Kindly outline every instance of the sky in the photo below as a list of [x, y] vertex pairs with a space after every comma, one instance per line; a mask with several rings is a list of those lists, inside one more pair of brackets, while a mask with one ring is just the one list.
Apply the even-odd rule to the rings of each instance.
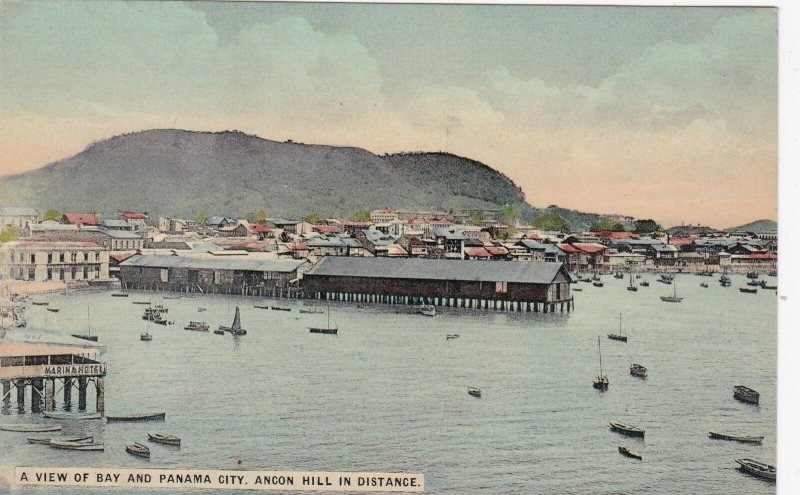
[[345, 4], [122, 2], [3, 2], [0, 7], [0, 175], [23, 172], [79, 152], [91, 143], [117, 134], [151, 128], [177, 128], [212, 131], [235, 129], [270, 139], [362, 147], [376, 153], [407, 151], [446, 151], [482, 161], [515, 180], [533, 206], [557, 205], [591, 212], [624, 214], [668, 224], [703, 224], [721, 228], [777, 216], [778, 136], [778, 10], [765, 8], [698, 8]]

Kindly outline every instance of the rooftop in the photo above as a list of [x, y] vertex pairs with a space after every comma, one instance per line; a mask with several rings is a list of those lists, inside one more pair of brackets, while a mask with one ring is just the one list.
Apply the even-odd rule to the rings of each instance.
[[239, 257], [205, 258], [163, 255], [136, 255], [121, 263], [121, 266], [164, 268], [180, 268], [254, 271], [265, 272], [291, 272], [296, 270], [307, 261], [300, 260], [257, 259], [246, 256]]

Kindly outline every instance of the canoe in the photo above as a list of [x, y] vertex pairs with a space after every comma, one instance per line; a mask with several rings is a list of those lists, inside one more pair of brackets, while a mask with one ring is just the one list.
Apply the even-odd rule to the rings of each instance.
[[757, 289], [741, 288], [740, 287], [740, 292], [745, 293], [753, 294], [757, 293]]
[[150, 450], [147, 446], [137, 442], [126, 445], [126, 451], [132, 455], [141, 457], [146, 458], [150, 458]]
[[739, 470], [756, 477], [769, 481], [776, 482], [776, 467], [748, 458], [734, 459], [740, 466]]
[[165, 415], [164, 411], [159, 413], [150, 413], [136, 414], [116, 416], [106, 416], [107, 422], [128, 422], [151, 421], [161, 421], [165, 420]]
[[98, 340], [98, 336], [96, 335], [80, 334], [71, 334], [71, 336], [77, 338], [89, 341], [97, 342]]
[[447, 334], [446, 339], [449, 340], [456, 339], [460, 337], [460, 335], [458, 334]]
[[637, 377], [646, 378], [647, 376], [647, 368], [641, 365], [635, 363], [631, 365], [630, 370], [630, 374]]
[[52, 411], [46, 411], [41, 414], [46, 417], [53, 419], [64, 420], [94, 420], [101, 419], [101, 415], [98, 413], [75, 413]]
[[265, 310], [270, 308], [269, 306], [265, 305], [254, 305], [254, 308], [259, 309], [265, 309]]
[[49, 445], [53, 448], [65, 450], [86, 451], [104, 451], [104, 444], [98, 443], [83, 443], [67, 441], [51, 440]]
[[291, 311], [292, 308], [291, 307], [287, 307], [271, 306], [272, 311], [273, 310], [280, 311]]
[[760, 394], [754, 390], [749, 388], [745, 386], [738, 385], [734, 387], [734, 398], [743, 402], [759, 405]]
[[36, 433], [41, 432], [49, 432], [60, 431], [62, 427], [59, 425], [38, 425], [11, 424], [7, 425], [0, 425], [0, 430], [10, 432], [32, 432]]
[[618, 450], [624, 456], [640, 460], [642, 460], [642, 457], [633, 449], [629, 447], [625, 446], [620, 446], [619, 445]]
[[751, 436], [731, 435], [709, 431], [709, 437], [713, 439], [736, 441], [746, 443], [762, 443], [764, 436]]
[[620, 422], [612, 421], [610, 424], [611, 429], [616, 432], [620, 433], [624, 435], [630, 436], [645, 437], [645, 431], [637, 427]]
[[49, 445], [52, 441], [56, 441], [78, 443], [91, 443], [93, 440], [93, 436], [64, 436], [60, 437], [27, 437], [27, 441], [32, 444], [40, 444]]
[[180, 446], [181, 442], [180, 438], [173, 435], [166, 434], [155, 432], [148, 432], [148, 439], [154, 442], [169, 445]]

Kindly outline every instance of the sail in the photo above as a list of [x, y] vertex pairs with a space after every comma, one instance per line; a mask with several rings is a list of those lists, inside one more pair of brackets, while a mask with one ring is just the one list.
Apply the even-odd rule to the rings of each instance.
[[238, 306], [236, 306], [234, 320], [231, 329], [232, 332], [235, 332], [241, 329], [240, 318], [240, 312]]

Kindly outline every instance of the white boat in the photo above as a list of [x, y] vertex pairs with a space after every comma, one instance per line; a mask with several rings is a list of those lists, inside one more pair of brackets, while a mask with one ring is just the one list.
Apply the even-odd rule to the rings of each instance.
[[50, 447], [58, 449], [66, 450], [85, 451], [104, 451], [104, 444], [98, 443], [85, 443], [70, 441], [51, 440], [50, 444], [49, 442]]
[[101, 419], [101, 415], [98, 413], [75, 413], [55, 411], [46, 411], [42, 413], [45, 417], [53, 419], [64, 420], [96, 420]]
[[4, 425], [0, 425], [0, 431], [15, 432], [30, 432], [34, 433], [43, 432], [52, 432], [61, 430], [61, 425], [41, 425], [19, 424], [8, 424]]
[[735, 459], [735, 460], [740, 466], [741, 471], [756, 477], [769, 481], [776, 482], [776, 469], [774, 466], [747, 458]]
[[436, 307], [433, 305], [420, 305], [415, 307], [415, 313], [426, 316], [436, 316], [437, 312], [436, 311]]
[[78, 443], [91, 443], [93, 440], [93, 436], [64, 436], [60, 437], [27, 437], [27, 441], [32, 444], [38, 444], [49, 445], [53, 441], [69, 442]]

